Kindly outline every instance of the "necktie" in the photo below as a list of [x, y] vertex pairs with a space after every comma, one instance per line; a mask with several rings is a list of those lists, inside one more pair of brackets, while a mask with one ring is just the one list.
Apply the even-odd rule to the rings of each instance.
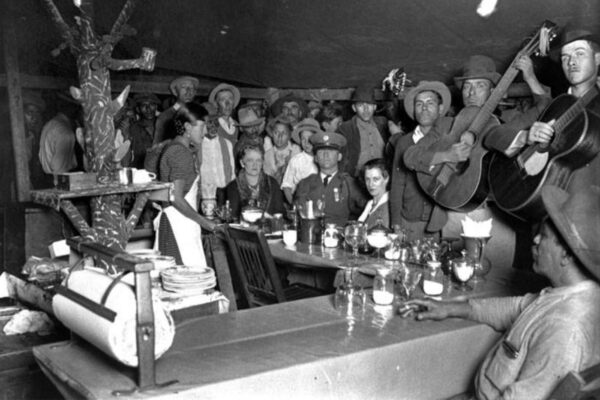
[[328, 183], [331, 178], [331, 175], [326, 175], [323, 180], [324, 187], [325, 185], [326, 187]]

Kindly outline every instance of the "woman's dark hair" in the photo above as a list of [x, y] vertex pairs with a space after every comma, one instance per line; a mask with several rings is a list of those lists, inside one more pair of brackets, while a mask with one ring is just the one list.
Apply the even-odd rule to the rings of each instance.
[[202, 106], [196, 103], [192, 102], [185, 105], [182, 105], [175, 115], [173, 119], [173, 123], [175, 131], [175, 135], [178, 136], [185, 134], [185, 122], [192, 123], [198, 120], [202, 121], [208, 114], [207, 110]]
[[249, 151], [255, 151], [260, 153], [262, 158], [264, 159], [264, 150], [262, 146], [254, 144], [246, 144], [248, 145], [245, 145], [237, 152], [238, 162], [241, 166], [241, 161]]
[[363, 167], [362, 170], [361, 177], [364, 179], [365, 172], [370, 169], [374, 169], [376, 168], [380, 169], [384, 178], [388, 178], [390, 175], [385, 160], [381, 158], [376, 158], [378, 159], [372, 159], [366, 162]]

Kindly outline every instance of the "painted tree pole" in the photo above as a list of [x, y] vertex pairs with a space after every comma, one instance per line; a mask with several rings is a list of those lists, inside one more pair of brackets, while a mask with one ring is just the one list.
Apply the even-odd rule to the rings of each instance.
[[[117, 165], [118, 157], [115, 141], [114, 117], [124, 104], [129, 93], [129, 86], [113, 101], [111, 94], [111, 87], [109, 70], [121, 70], [137, 68], [148, 71], [153, 70], [156, 53], [150, 49], [144, 48], [141, 58], [130, 60], [116, 60], [111, 57], [114, 46], [126, 35], [135, 34], [135, 30], [126, 24], [134, 9], [136, 0], [127, 0], [115, 22], [109, 34], [100, 36], [93, 30], [93, 16], [85, 10], [93, 10], [92, 0], [73, 0], [80, 13], [75, 19], [75, 25], [71, 26], [66, 23], [53, 0], [43, 0], [64, 41], [52, 54], [56, 55], [68, 47], [76, 59], [80, 87], [70, 87], [71, 96], [83, 107], [85, 155], [87, 162], [86, 170], [98, 173], [99, 180], [111, 178]], [[91, 198], [92, 227], [75, 215], [68, 215], [82, 236], [117, 250], [123, 250], [138, 220], [150, 192], [145, 192], [138, 195], [133, 209], [127, 218], [121, 211], [121, 195], [105, 195]], [[78, 212], [73, 208], [66, 214]]]

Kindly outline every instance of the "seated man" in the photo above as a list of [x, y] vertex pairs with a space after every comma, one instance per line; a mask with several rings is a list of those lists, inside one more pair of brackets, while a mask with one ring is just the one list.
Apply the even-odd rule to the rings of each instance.
[[432, 300], [409, 300], [406, 313], [410, 313], [411, 307], [420, 307], [416, 317], [419, 320], [430, 319], [439, 320], [451, 317], [466, 318], [485, 323], [498, 330], [506, 330], [504, 336], [488, 353], [475, 378], [475, 394], [477, 399], [545, 399], [559, 382], [571, 371], [580, 371], [600, 362], [600, 291], [600, 190], [595, 186], [592, 191], [578, 192], [571, 194], [550, 185], [542, 190], [543, 203], [549, 217], [543, 221], [541, 228], [534, 240], [534, 271], [548, 279], [552, 286], [543, 290], [538, 294], [529, 294], [519, 297], [494, 298], [439, 302]]
[[315, 211], [321, 206], [323, 211], [326, 222], [335, 223], [339, 225], [344, 225], [351, 219], [356, 219], [360, 214], [366, 203], [366, 196], [354, 179], [348, 174], [339, 170], [339, 164], [342, 159], [341, 149], [346, 145], [346, 140], [341, 134], [320, 132], [311, 136], [310, 140], [315, 155], [314, 159], [319, 169], [319, 173], [312, 174], [299, 182], [293, 199], [297, 204], [305, 205], [308, 200], [312, 200]]

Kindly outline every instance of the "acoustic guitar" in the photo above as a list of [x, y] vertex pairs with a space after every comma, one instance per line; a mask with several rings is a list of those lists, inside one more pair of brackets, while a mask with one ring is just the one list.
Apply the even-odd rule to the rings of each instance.
[[546, 50], [550, 42], [556, 35], [556, 25], [546, 20], [542, 26], [512, 61], [509, 67], [482, 107], [466, 107], [459, 112], [449, 133], [433, 146], [440, 151], [445, 151], [460, 140], [462, 134], [469, 131], [475, 139], [469, 159], [463, 162], [453, 163], [444, 163], [435, 166], [430, 173], [417, 171], [417, 180], [422, 189], [438, 204], [446, 208], [463, 212], [471, 211], [481, 205], [488, 195], [489, 187], [487, 180], [489, 163], [492, 155], [482, 146], [482, 136], [491, 120], [492, 114], [519, 71], [514, 65], [521, 56], [535, 54], [540, 47]]
[[539, 221], [545, 214], [541, 194], [542, 187], [552, 185], [566, 189], [573, 171], [585, 165], [595, 157], [600, 150], [600, 117], [595, 112], [589, 111], [585, 108], [598, 94], [598, 88], [594, 87], [579, 99], [567, 94], [559, 95], [544, 111], [539, 120], [545, 122], [556, 120], [553, 124], [554, 134], [550, 143], [544, 147], [539, 143], [525, 147], [515, 156], [510, 158], [497, 152], [491, 160], [489, 175], [492, 196], [501, 209], [521, 219], [528, 221]]

